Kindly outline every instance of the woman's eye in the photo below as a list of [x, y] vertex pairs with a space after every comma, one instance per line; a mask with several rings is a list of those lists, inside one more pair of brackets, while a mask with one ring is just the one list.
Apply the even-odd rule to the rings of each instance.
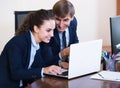
[[47, 32], [50, 32], [51, 30], [52, 29], [48, 29]]

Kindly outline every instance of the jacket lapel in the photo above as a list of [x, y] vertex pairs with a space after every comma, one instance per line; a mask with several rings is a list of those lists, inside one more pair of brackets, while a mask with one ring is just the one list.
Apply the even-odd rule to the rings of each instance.
[[57, 29], [57, 27], [54, 32], [54, 36], [56, 36], [54, 38], [56, 42], [57, 45], [60, 46], [60, 40], [59, 35]]

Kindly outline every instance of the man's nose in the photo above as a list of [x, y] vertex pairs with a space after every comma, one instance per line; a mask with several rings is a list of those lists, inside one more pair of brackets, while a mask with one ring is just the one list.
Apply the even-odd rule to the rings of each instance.
[[62, 27], [63, 25], [63, 21], [60, 21], [59, 26]]

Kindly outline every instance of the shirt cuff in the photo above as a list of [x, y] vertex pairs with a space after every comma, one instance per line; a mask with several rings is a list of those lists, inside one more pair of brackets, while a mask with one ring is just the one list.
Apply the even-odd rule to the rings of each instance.
[[59, 56], [60, 60], [63, 60], [60, 53], [59, 52]]
[[41, 73], [41, 77], [44, 77], [43, 70], [45, 68], [42, 68]]
[[60, 64], [63, 60], [60, 53], [59, 52], [59, 56], [60, 60], [58, 61], [58, 65], [61, 66]]

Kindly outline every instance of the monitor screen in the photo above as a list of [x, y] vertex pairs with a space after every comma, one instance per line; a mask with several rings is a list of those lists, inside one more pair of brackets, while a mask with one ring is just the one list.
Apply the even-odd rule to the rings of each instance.
[[120, 16], [113, 16], [115, 17], [110, 17], [110, 25], [111, 39], [111, 44], [112, 52], [113, 54], [117, 54], [120, 50]]
[[16, 11], [14, 12], [15, 16], [15, 32], [24, 19], [24, 17], [30, 12], [34, 12], [32, 11]]

